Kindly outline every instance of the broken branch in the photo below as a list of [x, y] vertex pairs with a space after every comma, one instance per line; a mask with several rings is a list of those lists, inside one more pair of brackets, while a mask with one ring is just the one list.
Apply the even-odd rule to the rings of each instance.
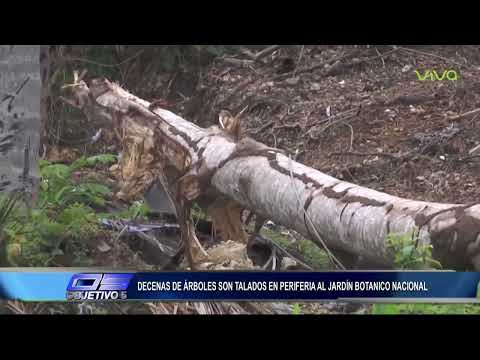
[[236, 139], [228, 132], [218, 127], [202, 128], [164, 109], [152, 107], [150, 103], [131, 94], [106, 80], [94, 80], [88, 85], [82, 81], [70, 88], [76, 101], [88, 117], [94, 116], [122, 134], [122, 145], [126, 149], [120, 165], [122, 175], [120, 185], [127, 199], [139, 198], [161, 173], [165, 176], [183, 218], [179, 221], [186, 243], [194, 247], [194, 231], [189, 211], [193, 200], [208, 213], [220, 215], [216, 218], [228, 240], [239, 240], [245, 234], [240, 217], [243, 208], [249, 209], [260, 215], [288, 228], [295, 230], [326, 250], [334, 261], [336, 251], [348, 253], [380, 265], [393, 267], [394, 255], [386, 240], [389, 233], [407, 233], [418, 226], [419, 244], [432, 244], [434, 257], [447, 268], [480, 270], [480, 204], [447, 204], [419, 201], [401, 198], [336, 179], [319, 171], [294, 161], [277, 149], [268, 147], [249, 138]]

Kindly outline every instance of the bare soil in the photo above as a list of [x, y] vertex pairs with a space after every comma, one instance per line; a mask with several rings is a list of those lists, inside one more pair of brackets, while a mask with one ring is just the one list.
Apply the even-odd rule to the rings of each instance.
[[[398, 196], [438, 202], [467, 203], [480, 200], [480, 189], [477, 185], [480, 172], [480, 158], [468, 152], [480, 143], [480, 113], [462, 117], [458, 116], [480, 107], [480, 48], [476, 46], [421, 46], [397, 49], [387, 46], [325, 46], [319, 45], [282, 49], [265, 59], [265, 64], [254, 65], [249, 68], [235, 67], [218, 59], [201, 80], [201, 87], [208, 89], [200, 102], [197, 98], [197, 108], [192, 119], [204, 126], [214, 123], [220, 110], [226, 109], [236, 113], [248, 106], [243, 118], [249, 135], [269, 145], [288, 150], [298, 161], [338, 178]], [[418, 80], [415, 69], [423, 76], [425, 70], [436, 70], [440, 76], [445, 71], [455, 71], [458, 80]], [[186, 109], [181, 107], [172, 109], [183, 115]], [[335, 59], [342, 59], [339, 64], [335, 65]]]

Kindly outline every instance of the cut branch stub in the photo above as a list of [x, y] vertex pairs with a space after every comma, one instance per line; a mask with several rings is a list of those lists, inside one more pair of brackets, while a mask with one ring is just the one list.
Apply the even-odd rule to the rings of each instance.
[[[220, 219], [223, 236], [243, 238], [239, 210], [246, 208], [281, 225], [294, 229], [319, 245], [360, 257], [382, 266], [393, 267], [393, 254], [386, 241], [388, 233], [405, 233], [419, 227], [419, 244], [433, 244], [433, 256], [448, 268], [480, 270], [480, 205], [444, 204], [403, 199], [336, 179], [292, 160], [277, 149], [273, 149], [248, 138], [239, 139], [224, 125], [203, 129], [166, 110], [156, 107], [151, 109], [149, 102], [138, 98], [106, 80], [98, 80], [91, 83], [90, 88], [85, 85], [71, 87], [75, 97], [89, 100], [77, 101], [87, 115], [94, 115], [105, 120], [121, 134], [124, 143], [136, 138], [138, 156], [132, 156], [130, 162], [120, 165], [132, 168], [124, 173], [123, 183], [130, 197], [141, 196], [145, 189], [144, 185], [163, 173], [167, 166], [176, 170], [166, 177], [170, 185], [184, 177], [177, 189], [186, 206], [191, 199], [200, 202]], [[227, 199], [221, 206], [220, 198]]]

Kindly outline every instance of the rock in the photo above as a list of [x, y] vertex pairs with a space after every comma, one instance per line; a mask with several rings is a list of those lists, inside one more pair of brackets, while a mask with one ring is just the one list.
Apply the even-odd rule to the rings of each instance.
[[281, 270], [287, 270], [294, 269], [296, 268], [298, 264], [297, 263], [294, 259], [288, 257], [284, 257], [281, 262]]
[[104, 241], [102, 241], [97, 247], [98, 250], [103, 253], [107, 252], [111, 250], [111, 246], [110, 246]]
[[294, 78], [289, 78], [284, 81], [289, 85], [292, 85], [293, 86], [298, 84], [300, 80], [300, 78], [298, 77], [292, 77]]

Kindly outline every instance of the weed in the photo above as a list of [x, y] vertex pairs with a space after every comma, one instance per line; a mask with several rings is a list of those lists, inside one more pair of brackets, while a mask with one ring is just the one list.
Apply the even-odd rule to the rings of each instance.
[[[86, 167], [107, 165], [115, 160], [114, 156], [106, 154], [87, 158], [80, 158], [70, 165], [54, 164], [44, 160], [40, 162], [40, 168], [41, 180], [38, 201], [34, 209], [27, 209], [23, 208], [13, 209], [11, 202], [4, 206], [0, 206], [0, 218], [3, 224], [3, 233], [4, 243], [0, 252], [5, 253], [1, 261], [10, 266], [51, 266], [59, 264], [77, 266], [89, 266], [87, 240], [100, 235], [99, 216], [91, 206], [104, 206], [107, 197], [111, 194], [110, 189], [104, 185], [91, 182], [80, 182], [72, 180], [74, 172]], [[7, 212], [10, 216], [6, 218]]]
[[401, 234], [387, 234], [387, 244], [394, 252], [394, 262], [397, 268], [414, 270], [425, 269], [441, 269], [442, 267], [440, 263], [432, 258], [432, 252], [433, 246], [429, 244], [425, 245], [419, 244], [418, 233], [417, 229], [415, 228], [409, 232]]
[[302, 314], [302, 306], [300, 304], [296, 303], [295, 303], [292, 308], [292, 314], [294, 315], [298, 315]]
[[119, 212], [110, 214], [102, 214], [102, 217], [107, 218], [122, 219], [126, 219], [139, 220], [147, 218], [150, 212], [150, 210], [146, 202], [142, 200], [138, 200], [140, 201], [136, 201], [128, 208]]
[[[432, 245], [418, 245], [418, 232], [416, 228], [411, 231], [403, 234], [389, 234], [387, 237], [388, 246], [394, 250], [394, 261], [397, 268], [402, 269], [418, 270], [422, 269], [441, 269], [442, 267], [440, 263], [432, 258]], [[459, 314], [480, 314], [480, 306], [473, 304], [377, 304], [373, 304], [371, 311], [372, 314]]]

